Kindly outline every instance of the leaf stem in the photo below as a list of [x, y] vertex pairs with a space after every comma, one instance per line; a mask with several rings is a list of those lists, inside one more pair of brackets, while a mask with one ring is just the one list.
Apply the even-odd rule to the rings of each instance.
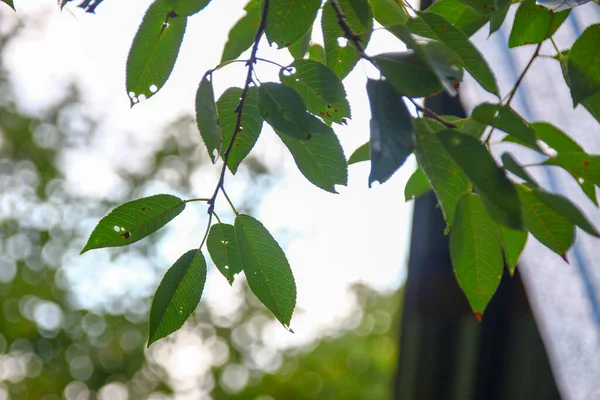
[[256, 56], [256, 60], [259, 61], [272, 64], [281, 68], [282, 69], [286, 70], [286, 71], [291, 69], [290, 66], [283, 66], [283, 65], [271, 60], [263, 58], [257, 57]]
[[210, 229], [212, 223], [212, 219], [214, 212], [210, 214], [209, 215], [208, 221], [205, 233], [201, 243], [199, 247], [200, 250], [204, 245], [207, 239]]
[[419, 104], [413, 99], [411, 97], [405, 96], [420, 112], [424, 113], [425, 116], [428, 116], [436, 120], [441, 123], [448, 128], [455, 128], [458, 126], [445, 120], [440, 116], [436, 113], [424, 105]]
[[211, 199], [209, 198], [194, 198], [190, 199], [184, 200], [184, 203], [199, 202], [207, 202]]
[[218, 217], [217, 213], [213, 211], [213, 214], [216, 219], [217, 219], [218, 223], [222, 223], [221, 219]]
[[557, 45], [552, 36], [549, 38], [553, 46], [557, 53], [557, 56], [561, 61], [563, 58], [562, 54]]
[[239, 214], [236, 209], [232, 202], [227, 194], [227, 193], [224, 187], [222, 187], [221, 191], [232, 209], [235, 215], [238, 216]]

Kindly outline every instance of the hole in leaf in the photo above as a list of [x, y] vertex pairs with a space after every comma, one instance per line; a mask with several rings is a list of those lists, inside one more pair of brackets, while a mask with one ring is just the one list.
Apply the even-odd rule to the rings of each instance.
[[129, 92], [128, 94], [131, 99], [135, 98], [136, 96], [137, 95], [133, 92]]
[[156, 93], [158, 91], [158, 87], [157, 86], [153, 84], [153, 85], [150, 86], [149, 89], [152, 93]]
[[115, 232], [120, 232], [121, 228], [120, 230], [120, 227], [115, 225], [113, 228]]
[[348, 43], [348, 39], [344, 37], [338, 37], [337, 40], [339, 47], [343, 48], [347, 46]]
[[584, 179], [580, 177], [579, 179], [578, 177], [578, 181], [580, 184], [584, 184], [585, 182], [585, 180]]
[[138, 101], [142, 102], [142, 101], [146, 100], [146, 96], [144, 94], [140, 94], [138, 97]]
[[289, 67], [283, 68], [283, 75], [286, 76], [291, 76], [295, 74], [296, 72], [296, 71], [295, 67], [291, 66]]

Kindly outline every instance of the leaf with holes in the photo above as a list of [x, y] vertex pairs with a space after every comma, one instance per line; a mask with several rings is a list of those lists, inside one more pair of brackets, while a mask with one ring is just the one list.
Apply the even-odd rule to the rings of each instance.
[[135, 36], [129, 52], [126, 67], [126, 88], [132, 106], [144, 97], [149, 98], [162, 88], [169, 77], [175, 64], [184, 35], [188, 17], [178, 15], [163, 1], [157, 0], [149, 7]]
[[189, 251], [182, 255], [166, 273], [158, 287], [152, 301], [149, 319], [149, 332], [148, 347], [153, 343], [180, 329], [196, 308], [200, 300], [206, 280], [207, 270], [206, 262], [200, 249]]
[[6, 4], [14, 10], [15, 10], [15, 9], [14, 5], [13, 0], [2, 0], [2, 2]]
[[388, 81], [394, 86], [397, 91], [410, 97], [422, 97], [436, 94], [443, 89], [442, 85], [426, 63], [412, 51], [396, 53], [386, 53], [375, 56], [373, 58]]
[[[248, 92], [244, 105], [242, 116], [242, 130], [236, 137], [230, 152], [227, 164], [230, 171], [235, 174], [240, 164], [246, 157], [254, 146], [259, 136], [262, 129], [263, 120], [260, 114], [259, 108], [258, 89], [255, 87], [251, 87]], [[228, 147], [233, 135], [237, 121], [238, 115], [236, 111], [240, 102], [240, 97], [242, 93], [242, 89], [233, 87], [226, 90], [219, 99], [216, 105], [220, 128], [223, 139], [223, 151]]]
[[276, 241], [263, 225], [259, 221], [248, 215], [240, 214], [235, 218], [235, 233], [241, 256], [244, 270], [249, 287], [257, 297], [275, 316], [287, 329], [296, 303], [296, 287], [291, 268], [283, 251]]
[[571, 49], [568, 59], [568, 70], [569, 84], [574, 106], [596, 94], [600, 93], [600, 24], [594, 24], [587, 28], [576, 40]]
[[506, 176], [504, 170], [497, 165], [488, 151], [480, 141], [467, 134], [454, 130], [446, 130], [438, 133], [438, 138], [448, 152], [469, 178], [477, 192], [484, 197], [483, 201], [492, 215], [499, 218], [501, 222], [511, 229], [522, 229], [522, 223], [521, 210], [518, 197], [513, 184]]
[[370, 2], [373, 12], [375, 20], [385, 27], [387, 26], [399, 24], [404, 24], [409, 20], [409, 16], [404, 7], [398, 2], [394, 0], [371, 0]]
[[288, 50], [294, 59], [304, 59], [309, 50], [311, 44], [312, 30], [312, 26], [302, 38], [288, 47]]
[[566, 260], [566, 251], [570, 248], [573, 243], [575, 235], [575, 228], [574, 224], [540, 200], [531, 190], [522, 185], [516, 185], [523, 211], [523, 221], [526, 229], [543, 244], [551, 250], [558, 254]]
[[205, 74], [197, 90], [195, 106], [196, 114], [196, 121], [202, 138], [206, 146], [209, 156], [214, 164], [221, 153], [223, 138], [219, 127], [219, 123], [215, 101], [212, 80], [209, 80], [209, 75]]
[[232, 286], [235, 276], [242, 271], [242, 261], [240, 255], [239, 248], [235, 237], [234, 226], [229, 224], [218, 223], [211, 226], [206, 242], [208, 251], [216, 267]]
[[479, 195], [474, 193], [467, 193], [458, 201], [453, 227], [450, 233], [450, 253], [455, 274], [460, 286], [465, 294], [478, 320], [480, 319], [492, 297], [499, 286], [503, 270], [503, 257], [501, 241], [497, 226], [487, 213], [483, 203]]
[[545, 165], [553, 165], [561, 167], [568, 172], [580, 182], [590, 182], [597, 186], [600, 186], [600, 156], [596, 155], [589, 155], [585, 153], [577, 152], [563, 152], [565, 153], [560, 153], [555, 157], [549, 159], [544, 162]]
[[310, 121], [305, 104], [301, 96], [293, 89], [286, 85], [270, 82], [260, 84], [259, 93], [259, 106], [260, 112], [265, 121], [270, 124], [273, 128], [283, 133], [299, 139], [308, 139], [310, 136]]
[[536, 4], [536, 0], [524, 0], [517, 10], [510, 35], [508, 44], [509, 48], [530, 44], [537, 44], [542, 42], [553, 35], [569, 14], [569, 10], [555, 13], [547, 9]]
[[314, 60], [297, 60], [291, 65], [293, 72], [288, 72], [283, 68], [280, 73], [280, 79], [282, 83], [292, 88], [301, 96], [308, 111], [325, 119], [340, 123], [346, 118], [350, 118], [350, 108], [344, 87], [341, 81], [333, 71], [326, 66]]
[[427, 193], [432, 190], [431, 184], [422, 168], [417, 168], [411, 176], [407, 182], [404, 192], [405, 198], [406, 201], [410, 200], [415, 199]]
[[160, 229], [185, 209], [185, 201], [175, 196], [164, 194], [159, 194], [121, 204], [100, 220], [94, 229], [80, 255], [90, 250], [107, 247], [117, 247], [132, 244], [146, 237]]
[[166, 4], [170, 5], [172, 9], [177, 15], [182, 16], [190, 16], [197, 13], [203, 9], [209, 4], [211, 0], [163, 0]]
[[541, 152], [537, 142], [537, 138], [535, 132], [528, 122], [526, 121], [510, 107], [505, 105], [500, 105], [488, 103], [480, 103], [472, 112], [471, 118], [501, 130], [510, 135], [514, 136]]
[[467, 35], [459, 29], [455, 27], [443, 17], [437, 14], [428, 12], [421, 12], [417, 14], [435, 33], [438, 39], [445, 44], [456, 53], [462, 62], [463, 66], [484, 89], [493, 94], [498, 95], [498, 89], [495, 78], [486, 61], [476, 48], [470, 41]]
[[276, 43], [279, 48], [288, 47], [302, 38], [313, 24], [321, 4], [321, 0], [271, 0], [269, 4], [267, 23], [265, 31], [269, 43]]
[[437, 137], [436, 133], [446, 128], [438, 122], [427, 118], [420, 118], [413, 121], [417, 132], [415, 152], [418, 164], [423, 170], [431, 184], [443, 212], [448, 229], [452, 226], [456, 206], [459, 200], [463, 195], [471, 190], [471, 185], [466, 175], [446, 150]]
[[[331, 0], [324, 5], [321, 22], [324, 41], [324, 46], [326, 58], [326, 65], [330, 68], [342, 79], [350, 73], [362, 56], [352, 41], [345, 38], [345, 33], [339, 24], [337, 15], [332, 5]], [[359, 36], [361, 44], [366, 47], [369, 41], [373, 28], [373, 14], [370, 6], [367, 0], [338, 0], [339, 5], [346, 18], [347, 23], [353, 33]]]
[[250, 0], [245, 7], [246, 14], [233, 26], [228, 35], [228, 40], [224, 47], [221, 62], [236, 59], [245, 51], [251, 47], [254, 41], [255, 34], [260, 24], [261, 14], [260, 0]]
[[338, 193], [335, 189], [335, 185], [347, 185], [348, 174], [348, 170], [346, 159], [342, 148], [337, 137], [332, 129], [314, 116], [310, 116], [311, 131], [311, 136], [309, 140], [301, 140], [282, 133], [275, 129], [275, 131], [291, 153], [298, 168], [303, 175], [314, 185], [332, 193]]
[[499, 224], [498, 226], [500, 230], [505, 262], [511, 276], [514, 276], [517, 264], [521, 254], [525, 247], [528, 236], [528, 232], [519, 230], [515, 230], [509, 229]]
[[371, 171], [369, 177], [369, 186], [376, 181], [382, 183], [389, 179], [404, 163], [407, 157], [413, 152], [415, 145], [415, 130], [411, 116], [407, 109], [402, 96], [386, 81], [369, 79], [367, 83], [367, 92], [369, 99], [371, 112], [370, 131], [371, 163]]
[[362, 145], [354, 151], [348, 160], [348, 165], [354, 164], [359, 162], [368, 161], [369, 161], [371, 156], [370, 154], [371, 150], [370, 146], [370, 142], [368, 142]]

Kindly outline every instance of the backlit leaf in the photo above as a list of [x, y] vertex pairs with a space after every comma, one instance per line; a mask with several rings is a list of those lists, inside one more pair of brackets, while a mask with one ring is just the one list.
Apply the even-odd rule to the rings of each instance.
[[221, 151], [223, 140], [219, 124], [212, 82], [212, 77], [209, 81], [209, 76], [205, 74], [197, 90], [195, 106], [196, 114], [196, 121], [202, 138], [207, 148], [209, 156], [214, 164]]
[[417, 168], [411, 176], [407, 182], [404, 192], [406, 201], [410, 200], [415, 199], [429, 192], [432, 188], [430, 183], [427, 177], [424, 172], [421, 168]]
[[148, 346], [160, 339], [178, 330], [195, 310], [200, 300], [206, 280], [207, 272], [206, 262], [201, 250], [190, 250], [181, 256], [166, 273], [158, 287], [152, 301], [149, 320], [149, 333]]
[[500, 230], [505, 261], [511, 277], [513, 276], [520, 256], [525, 247], [529, 232], [509, 229], [502, 225], [498, 225]]
[[100, 220], [90, 236], [81, 254], [93, 249], [122, 246], [131, 244], [144, 238], [160, 229], [183, 211], [185, 207], [185, 202], [176, 196], [160, 194], [121, 204]]
[[287, 47], [301, 39], [313, 24], [321, 4], [321, 0], [271, 0], [269, 4], [267, 23], [265, 33], [270, 43], [276, 43], [279, 48]]
[[197, 13], [203, 9], [209, 4], [211, 0], [163, 0], [165, 3], [170, 5], [175, 13], [180, 16], [190, 16]]
[[368, 161], [369, 161], [371, 156], [370, 153], [371, 152], [370, 147], [370, 142], [368, 142], [362, 145], [354, 151], [348, 160], [348, 165], [354, 164], [359, 162]]
[[497, 226], [487, 213], [480, 196], [474, 193], [466, 193], [458, 203], [452, 229], [450, 233], [450, 253], [455, 274], [460, 286], [464, 292], [478, 320], [480, 319], [492, 297], [499, 286], [503, 270], [503, 257], [501, 241]]
[[520, 5], [516, 13], [508, 44], [510, 48], [523, 45], [540, 43], [553, 35], [569, 14], [568, 10], [563, 12], [555, 13], [546, 8], [538, 6], [534, 0], [525, 0]]
[[325, 50], [324, 49], [320, 44], [312, 44], [309, 50], [309, 59], [317, 61], [323, 64], [326, 64]]
[[309, 51], [312, 34], [312, 26], [302, 38], [294, 43], [288, 47], [288, 50], [294, 59], [303, 59]]
[[431, 6], [427, 8], [427, 12], [435, 13], [444, 17], [449, 22], [457, 28], [463, 31], [469, 37], [479, 30], [488, 20], [485, 16], [478, 14], [473, 8], [462, 3], [458, 0], [439, 0], [434, 2]]
[[280, 78], [281, 82], [295, 90], [301, 96], [308, 111], [325, 119], [340, 123], [346, 118], [350, 118], [350, 108], [344, 87], [341, 81], [333, 71], [319, 62], [312, 60], [296, 60], [291, 66], [294, 70], [291, 72], [282, 69], [280, 73]]
[[235, 237], [234, 226], [222, 223], [218, 223], [211, 226], [206, 242], [208, 251], [216, 267], [231, 285], [233, 283], [235, 275], [242, 271], [242, 263], [238, 245]]
[[537, 138], [535, 132], [532, 127], [511, 108], [505, 105], [499, 106], [497, 104], [485, 103], [480, 103], [472, 112], [472, 119], [477, 120], [501, 130], [508, 134], [516, 137], [541, 152], [537, 143]]
[[367, 83], [367, 93], [369, 98], [371, 113], [371, 119], [370, 124], [371, 170], [369, 178], [369, 186], [376, 181], [382, 183], [389, 179], [395, 171], [403, 165], [407, 157], [413, 152], [415, 145], [415, 130], [412, 119], [400, 94], [386, 81], [369, 79]]
[[587, 28], [576, 40], [571, 49], [568, 59], [568, 68], [569, 84], [574, 106], [594, 95], [600, 92], [600, 24], [595, 24]]
[[462, 132], [470, 135], [477, 139], [481, 138], [484, 132], [488, 125], [476, 120], [469, 118], [460, 118], [456, 116], [452, 115], [442, 115], [441, 117], [446, 121], [456, 125], [456, 128]]
[[260, 84], [259, 93], [259, 107], [261, 115], [273, 128], [283, 133], [299, 139], [308, 139], [310, 136], [310, 121], [305, 104], [301, 96], [293, 89], [285, 85], [271, 82]]
[[163, 0], [156, 0], [148, 9], [134, 38], [129, 53], [126, 66], [126, 88], [132, 106], [144, 98], [149, 98], [162, 88], [170, 75], [176, 61], [186, 28], [187, 17], [177, 15]]
[[241, 18], [232, 28], [229, 33], [227, 42], [224, 47], [221, 62], [236, 59], [245, 51], [250, 48], [254, 41], [255, 34], [260, 24], [261, 14], [260, 0], [250, 0], [245, 7], [246, 15]]
[[275, 316], [285, 327], [289, 327], [291, 318], [296, 302], [296, 287], [291, 268], [283, 251], [276, 241], [262, 224], [251, 216], [240, 214], [235, 218], [235, 233], [240, 252], [244, 270], [249, 287], [257, 297]]
[[585, 153], [577, 152], [564, 152], [545, 161], [544, 164], [549, 165], [553, 165], [561, 167], [567, 171], [581, 183], [584, 182], [590, 182], [597, 186], [600, 186], [600, 156], [596, 155], [589, 155]]
[[370, 2], [373, 12], [375, 20], [385, 27], [387, 26], [399, 24], [405, 24], [409, 18], [408, 14], [402, 5], [398, 1], [392, 0], [370, 0]]

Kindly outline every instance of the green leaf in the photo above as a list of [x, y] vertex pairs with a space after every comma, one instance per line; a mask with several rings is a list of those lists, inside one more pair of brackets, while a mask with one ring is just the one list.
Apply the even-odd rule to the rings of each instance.
[[536, 4], [535, 0], [526, 0], [521, 3], [516, 13], [508, 44], [509, 48], [530, 44], [537, 44], [542, 42], [553, 35], [569, 14], [570, 10], [555, 13], [544, 7]]
[[505, 19], [509, 9], [512, 2], [511, 0], [494, 0], [494, 5], [490, 14], [490, 35], [498, 30], [502, 25]]
[[[326, 65], [330, 68], [342, 79], [350, 73], [362, 56], [350, 39], [343, 48], [337, 40], [345, 41], [345, 33], [339, 24], [337, 15], [329, 0], [324, 6], [321, 22], [324, 41], [324, 46], [326, 58]], [[351, 28], [352, 32], [360, 37], [362, 45], [366, 47], [369, 41], [373, 27], [373, 14], [371, 9], [367, 0], [338, 0], [339, 5], [346, 18], [347, 24]]]
[[312, 33], [312, 26], [302, 38], [294, 43], [288, 47], [288, 50], [294, 59], [303, 59], [309, 51], [311, 41]]
[[291, 72], [284, 69], [279, 74], [281, 82], [295, 90], [301, 97], [308, 110], [324, 119], [332, 120], [337, 123], [341, 123], [346, 118], [350, 118], [350, 108], [344, 87], [341, 81], [333, 71], [326, 66], [314, 60], [297, 60], [290, 66], [294, 69]]
[[523, 215], [523, 221], [526, 229], [534, 235], [540, 242], [553, 251], [566, 259], [566, 252], [571, 246], [574, 240], [575, 234], [575, 228], [573, 224], [539, 199], [531, 190], [522, 185], [516, 185], [517, 190], [522, 205]]
[[402, 5], [398, 1], [392, 0], [370, 0], [370, 4], [372, 8], [375, 20], [385, 27], [390, 25], [405, 24], [410, 17]]
[[494, 0], [460, 0], [463, 4], [470, 7], [480, 14], [480, 15], [485, 16], [489, 19], [491, 11], [494, 6]]
[[477, 120], [501, 130], [510, 135], [514, 136], [541, 152], [537, 142], [536, 134], [532, 127], [511, 108], [505, 105], [498, 106], [497, 104], [485, 103], [480, 103], [472, 112], [471, 118]]
[[406, 201], [412, 200], [417, 198], [427, 193], [432, 189], [431, 184], [422, 168], [417, 168], [411, 176], [407, 182], [404, 192]]
[[241, 18], [232, 28], [229, 33], [227, 42], [224, 47], [221, 62], [236, 59], [245, 51], [253, 45], [255, 34], [260, 24], [261, 14], [260, 0], [250, 0], [245, 7], [246, 15]]
[[211, 0], [163, 0], [166, 4], [170, 5], [171, 9], [179, 16], [190, 16], [197, 13], [203, 9], [209, 4]]
[[503, 270], [503, 257], [501, 240], [496, 224], [489, 216], [479, 195], [474, 193], [467, 193], [460, 200], [457, 205], [453, 228], [450, 233], [450, 253], [455, 274], [460, 286], [464, 292], [478, 320], [480, 320], [482, 315], [500, 283]]
[[488, 18], [476, 12], [473, 8], [466, 5], [457, 0], [439, 0], [434, 2], [431, 6], [427, 8], [427, 12], [435, 13], [444, 17], [449, 22], [457, 28], [462, 30], [466, 35], [470, 37], [476, 32], [487, 22]]
[[299, 139], [308, 139], [310, 136], [310, 121], [305, 104], [301, 96], [293, 89], [285, 85], [271, 82], [260, 84], [259, 93], [259, 107], [261, 115], [273, 128], [283, 133]]
[[483, 57], [476, 48], [469, 40], [468, 36], [459, 29], [455, 27], [443, 17], [437, 14], [428, 12], [421, 12], [417, 15], [427, 23], [437, 36], [437, 38], [445, 44], [456, 53], [462, 62], [463, 66], [484, 89], [493, 94], [498, 95], [498, 89], [494, 75]]
[[466, 193], [471, 191], [471, 185], [466, 175], [446, 150], [437, 137], [435, 133], [445, 129], [445, 127], [436, 121], [425, 118], [414, 119], [413, 122], [417, 131], [415, 154], [419, 165], [423, 170], [428, 178], [440, 204], [448, 228], [452, 227], [456, 206], [460, 198]]
[[354, 164], [359, 162], [368, 161], [370, 160], [371, 156], [371, 152], [370, 141], [366, 143], [365, 143], [355, 150], [348, 160], [348, 165]]
[[[251, 87], [248, 92], [244, 105], [242, 116], [242, 132], [237, 135], [228, 159], [228, 168], [235, 175], [240, 164], [246, 157], [254, 146], [259, 136], [262, 129], [263, 120], [260, 114], [259, 108], [258, 89], [255, 87]], [[232, 87], [227, 89], [221, 96], [216, 104], [220, 127], [223, 138], [224, 149], [228, 146], [233, 136], [237, 121], [237, 110], [242, 92], [241, 88]]]
[[529, 183], [533, 184], [537, 186], [536, 182], [512, 156], [510, 153], [504, 153], [501, 158], [505, 169], [511, 172], [520, 178]]
[[456, 116], [450, 115], [442, 115], [441, 117], [446, 121], [456, 125], [457, 129], [464, 133], [468, 134], [472, 136], [477, 139], [480, 139], [484, 132], [487, 127], [487, 125], [480, 122], [471, 118], [460, 118]]
[[127, 245], [134, 243], [157, 231], [182, 212], [185, 208], [185, 201], [175, 196], [164, 194], [159, 194], [121, 204], [100, 220], [94, 229], [80, 255], [90, 250], [107, 247], [115, 247]]
[[560, 153], [556, 156], [545, 161], [544, 164], [549, 165], [553, 165], [561, 167], [567, 171], [581, 183], [584, 182], [590, 182], [597, 186], [600, 186], [600, 156], [596, 155], [589, 155], [585, 153], [577, 152], [566, 152], [564, 153]]
[[276, 43], [279, 48], [288, 47], [302, 38], [313, 24], [321, 4], [321, 0], [271, 0], [269, 4], [267, 23], [265, 31], [269, 43]]
[[376, 181], [382, 183], [389, 179], [397, 169], [403, 165], [407, 157], [413, 152], [415, 145], [415, 130], [412, 119], [400, 94], [386, 81], [369, 79], [367, 83], [367, 93], [369, 98], [371, 113], [370, 129], [371, 165], [371, 170], [369, 178], [369, 186]]
[[206, 242], [208, 251], [216, 267], [227, 280], [231, 286], [234, 281], [235, 275], [242, 271], [242, 262], [237, 242], [235, 237], [234, 226], [229, 224], [218, 223], [211, 226]]
[[249, 287], [257, 297], [275, 316], [287, 329], [289, 325], [296, 301], [296, 288], [292, 271], [284, 253], [276, 241], [262, 224], [251, 216], [240, 214], [235, 218], [235, 233], [241, 256], [244, 270]]
[[309, 59], [317, 61], [323, 64], [326, 64], [325, 50], [324, 49], [320, 44], [312, 44], [309, 50]]
[[385, 53], [372, 57], [379, 67], [382, 73], [386, 78], [395, 88], [399, 92], [411, 97], [422, 97], [436, 94], [443, 89], [442, 85], [426, 63], [412, 51], [407, 52], [393, 53]]
[[574, 106], [596, 94], [600, 93], [600, 24], [595, 24], [587, 28], [576, 40], [571, 49], [568, 59], [568, 68], [569, 84]]
[[529, 232], [509, 229], [499, 224], [499, 228], [501, 233], [502, 245], [504, 253], [505, 262], [509, 270], [511, 277], [513, 276], [520, 256], [525, 247]]
[[521, 210], [518, 197], [514, 186], [506, 176], [504, 170], [497, 165], [490, 154], [482, 143], [471, 136], [455, 130], [446, 130], [438, 133], [438, 137], [446, 149], [469, 178], [477, 192], [483, 196], [487, 207], [493, 207], [492, 215], [499, 216], [503, 224], [512, 229], [522, 229]]
[[536, 197], [559, 214], [560, 216], [564, 217], [574, 224], [593, 236], [600, 237], [600, 234], [596, 228], [590, 223], [588, 219], [570, 200], [563, 196], [542, 191], [534, 188], [532, 191]]
[[156, 0], [148, 9], [134, 38], [129, 53], [126, 66], [126, 89], [130, 98], [131, 106], [144, 98], [149, 98], [161, 89], [170, 75], [176, 61], [186, 28], [187, 18], [183, 16], [178, 16], [163, 0]]
[[2, 0], [2, 2], [4, 2], [6, 4], [14, 10], [16, 11], [16, 10], [14, 6], [13, 0]]
[[163, 338], [181, 328], [184, 323], [195, 310], [200, 300], [206, 280], [207, 272], [206, 262], [201, 251], [198, 249], [189, 251], [182, 255], [166, 273], [158, 287], [152, 301], [149, 319], [149, 332], [148, 347], [159, 339]]
[[275, 131], [291, 153], [300, 172], [314, 185], [332, 193], [338, 193], [335, 189], [335, 185], [347, 185], [348, 176], [346, 159], [342, 148], [337, 137], [332, 129], [314, 116], [310, 116], [310, 127], [311, 136], [309, 140], [301, 140], [285, 134]]
[[[196, 114], [196, 121], [202, 138], [207, 148], [209, 156], [214, 164], [221, 151], [223, 139], [219, 126], [219, 122], [215, 102], [212, 80], [212, 75], [205, 74], [197, 90], [195, 106]], [[209, 75], [211, 78], [209, 81]]]

